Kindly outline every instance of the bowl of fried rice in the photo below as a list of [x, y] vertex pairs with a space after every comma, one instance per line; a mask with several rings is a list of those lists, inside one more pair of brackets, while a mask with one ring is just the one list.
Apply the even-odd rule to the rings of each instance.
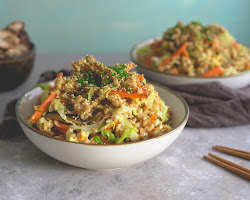
[[130, 70], [136, 66], [133, 62], [111, 66], [104, 65], [91, 56], [87, 56], [83, 59], [72, 62], [73, 70], [73, 75], [66, 77], [60, 72], [54, 81], [38, 85], [24, 93], [19, 99], [16, 105], [16, 111], [18, 120], [23, 130], [32, 143], [45, 153], [54, 158], [65, 163], [87, 169], [96, 170], [107, 170], [121, 168], [140, 163], [153, 157], [165, 150], [179, 135], [185, 126], [188, 119], [189, 111], [187, 104], [182, 98], [169, 89], [153, 83], [147, 82], [143, 75]]
[[133, 62], [137, 64], [138, 68], [138, 72], [145, 74], [145, 77], [151, 80], [167, 85], [178, 85], [213, 82], [217, 81], [231, 88], [237, 89], [247, 86], [250, 82], [250, 48], [236, 41], [230, 33], [223, 27], [219, 25], [211, 25], [205, 26], [198, 22], [194, 21], [186, 25], [179, 22], [173, 27], [165, 31], [161, 37], [153, 38], [140, 42], [133, 47], [130, 54]]

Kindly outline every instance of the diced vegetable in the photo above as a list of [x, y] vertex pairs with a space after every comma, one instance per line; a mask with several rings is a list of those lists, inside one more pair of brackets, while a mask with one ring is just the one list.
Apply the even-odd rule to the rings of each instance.
[[94, 138], [93, 136], [93, 139], [96, 143], [100, 144], [104, 144], [103, 143], [100, 138], [99, 136], [95, 136]]
[[179, 49], [171, 56], [167, 59], [162, 62], [161, 65], [161, 66], [165, 66], [166, 65], [171, 61], [172, 61], [173, 58], [179, 56], [182, 52], [183, 54], [183, 51], [187, 48], [188, 44], [189, 43], [183, 43]]
[[162, 121], [165, 122], [167, 118], [167, 114], [168, 108], [165, 104], [166, 103], [162, 100], [161, 100], [162, 114]]
[[210, 70], [206, 72], [201, 75], [203, 77], [209, 77], [220, 76], [224, 73], [223, 72], [222, 68], [218, 65], [216, 66]]
[[117, 143], [115, 142], [117, 141], [114, 135], [111, 131], [106, 130], [102, 130], [101, 133], [103, 136], [107, 136], [109, 141], [113, 143]]
[[133, 127], [131, 128], [130, 128], [124, 131], [124, 132], [121, 136], [116, 142], [116, 144], [119, 144], [123, 142], [124, 140], [125, 139], [129, 137], [134, 133], [137, 133], [138, 131], [138, 129], [134, 127]]
[[93, 89], [91, 88], [88, 93], [88, 99], [90, 102], [94, 93]]
[[37, 109], [33, 114], [33, 115], [29, 117], [29, 120], [33, 123], [34, 123], [42, 116], [49, 106], [53, 99], [54, 100], [56, 97], [57, 95], [53, 90], [50, 94]]

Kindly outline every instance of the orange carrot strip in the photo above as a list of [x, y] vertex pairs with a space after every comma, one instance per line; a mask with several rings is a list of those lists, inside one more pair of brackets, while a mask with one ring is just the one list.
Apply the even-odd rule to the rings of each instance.
[[113, 95], [117, 94], [122, 98], [147, 98], [148, 95], [147, 90], [144, 90], [143, 93], [139, 93], [141, 94], [134, 92], [131, 93], [127, 91], [121, 91], [113, 90], [109, 92], [109, 95]]
[[189, 55], [186, 49], [184, 49], [183, 52], [184, 57], [189, 57]]
[[144, 78], [143, 74], [139, 75], [138, 76], [139, 80], [142, 81], [144, 80]]
[[29, 117], [29, 120], [33, 123], [35, 123], [43, 114], [43, 112], [45, 112], [49, 106], [53, 99], [55, 99], [57, 95], [54, 91], [51, 91], [50, 95], [46, 98], [38, 108], [33, 114], [33, 115]]
[[240, 49], [240, 45], [239, 44], [235, 42], [233, 45], [236, 49]]
[[137, 86], [141, 88], [145, 88], [146, 90], [146, 86], [142, 84], [139, 82], [137, 82]]
[[163, 66], [169, 63], [173, 58], [178, 56], [187, 48], [188, 44], [189, 43], [183, 43], [179, 49], [171, 56], [165, 60], [161, 63], [161, 66]]
[[179, 73], [178, 69], [175, 67], [173, 68], [172, 69], [172, 74], [178, 75]]
[[151, 117], [151, 120], [154, 121], [157, 119], [157, 115], [155, 114], [154, 113]]
[[63, 75], [63, 73], [61, 72], [57, 74], [57, 78], [64, 76]]
[[250, 70], [250, 65], [247, 65], [245, 68], [248, 70]]
[[212, 69], [206, 72], [201, 75], [203, 77], [211, 77], [218, 76], [222, 75], [223, 71], [221, 67], [218, 65], [216, 66]]
[[124, 70], [127, 71], [127, 72], [136, 67], [137, 66], [133, 63], [128, 63], [127, 66], [128, 67]]

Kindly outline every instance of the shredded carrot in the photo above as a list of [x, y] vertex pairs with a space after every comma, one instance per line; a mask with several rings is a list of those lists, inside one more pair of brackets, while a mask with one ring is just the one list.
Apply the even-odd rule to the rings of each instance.
[[127, 71], [127, 72], [136, 67], [136, 65], [135, 64], [131, 62], [132, 63], [128, 63], [127, 65], [127, 69], [126, 67], [125, 71]]
[[222, 75], [223, 71], [221, 67], [219, 65], [215, 66], [212, 70], [211, 68], [210, 70], [206, 72], [201, 75], [203, 77], [211, 77], [218, 76]]
[[176, 67], [172, 68], [172, 72], [171, 70], [172, 74], [178, 75], [179, 73], [178, 69]]
[[239, 44], [235, 42], [233, 45], [236, 49], [240, 49], [240, 45]]
[[63, 73], [61, 72], [57, 74], [57, 78], [64, 76], [63, 75]]
[[144, 78], [143, 74], [139, 75], [138, 76], [139, 80], [142, 81], [144, 80]]
[[247, 65], [245, 68], [248, 70], [250, 70], [250, 65]]
[[137, 86], [141, 88], [145, 88], [146, 90], [146, 86], [142, 84], [139, 82], [137, 82]]
[[184, 48], [183, 53], [184, 57], [189, 57], [188, 51], [185, 49]]
[[157, 115], [156, 114], [152, 114], [151, 119], [153, 121], [155, 121], [157, 119]]
[[110, 126], [105, 129], [106, 130], [110, 131], [111, 133], [114, 129], [115, 125], [119, 124], [118, 123], [117, 121], [115, 124], [111, 124]]
[[46, 98], [33, 114], [33, 115], [29, 117], [29, 120], [33, 123], [35, 123], [43, 114], [47, 109], [52, 101], [52, 100], [56, 98], [57, 94], [53, 91], [51, 91], [50, 95]]
[[109, 95], [113, 95], [117, 94], [122, 98], [147, 98], [148, 94], [147, 90], [144, 90], [143, 93], [141, 93], [131, 92], [131, 93], [127, 91], [123, 91], [113, 90], [109, 92]]
[[161, 63], [161, 66], [167, 65], [170, 61], [172, 61], [173, 58], [179, 56], [182, 52], [183, 54], [184, 49], [185, 51], [188, 45], [188, 43], [183, 43], [179, 49], [171, 56], [165, 60]]

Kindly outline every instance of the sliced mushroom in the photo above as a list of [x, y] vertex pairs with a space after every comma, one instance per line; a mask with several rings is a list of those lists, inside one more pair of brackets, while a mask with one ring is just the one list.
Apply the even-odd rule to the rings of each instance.
[[0, 30], [0, 48], [3, 49], [7, 49], [11, 48], [16, 45], [20, 42], [20, 40], [15, 34], [8, 30]]
[[13, 22], [6, 27], [6, 29], [12, 31], [17, 34], [19, 34], [23, 29], [24, 31], [24, 25], [25, 27], [24, 22], [20, 21], [16, 21], [14, 22]]

